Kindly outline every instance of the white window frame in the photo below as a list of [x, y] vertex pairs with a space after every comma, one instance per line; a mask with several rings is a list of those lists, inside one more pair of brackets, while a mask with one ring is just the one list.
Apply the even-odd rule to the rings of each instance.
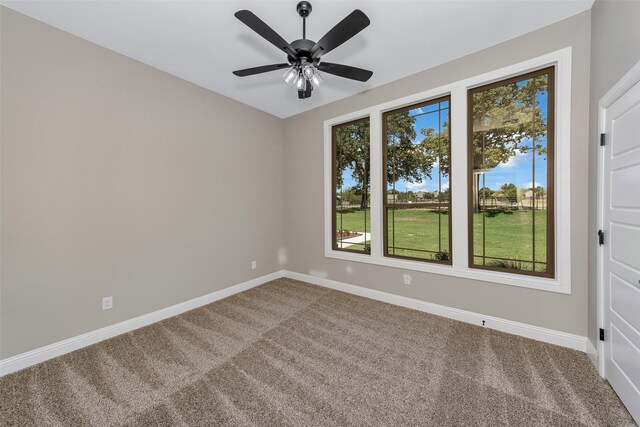
[[[571, 74], [572, 47], [568, 47], [535, 58], [456, 82], [330, 119], [324, 122], [324, 158], [325, 256], [342, 260], [445, 275], [567, 294], [571, 294], [571, 243], [570, 178]], [[555, 112], [555, 172], [554, 176], [555, 194], [555, 256], [556, 274], [554, 279], [540, 277], [475, 269], [468, 266], [468, 170], [467, 93], [469, 89], [548, 67], [555, 66]], [[383, 253], [383, 241], [382, 134], [382, 113], [388, 111], [450, 94], [451, 138], [452, 238], [452, 265], [447, 265], [385, 257]], [[336, 250], [332, 246], [332, 200], [334, 193], [332, 182], [332, 126], [369, 116], [370, 130], [371, 240], [371, 254], [361, 254]]]

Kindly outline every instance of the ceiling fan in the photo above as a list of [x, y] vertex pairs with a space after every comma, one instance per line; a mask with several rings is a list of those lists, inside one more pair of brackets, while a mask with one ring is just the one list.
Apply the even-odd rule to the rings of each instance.
[[306, 19], [312, 11], [311, 3], [303, 0], [297, 4], [296, 10], [303, 20], [303, 38], [289, 43], [249, 10], [239, 10], [234, 16], [268, 41], [286, 53], [288, 63], [273, 64], [234, 71], [234, 75], [242, 77], [288, 68], [283, 76], [286, 83], [293, 85], [298, 89], [298, 98], [302, 99], [309, 98], [314, 87], [320, 85], [323, 80], [319, 71], [354, 80], [365, 82], [372, 76], [373, 72], [350, 66], [321, 61], [321, 57], [350, 39], [369, 25], [370, 21], [362, 11], [357, 9], [352, 12], [324, 35], [317, 43], [306, 38]]

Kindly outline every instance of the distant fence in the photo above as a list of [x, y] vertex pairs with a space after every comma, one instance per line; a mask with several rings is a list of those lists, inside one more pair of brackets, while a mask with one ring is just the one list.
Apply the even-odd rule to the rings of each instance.
[[[480, 200], [480, 209], [492, 210], [493, 209], [510, 209], [514, 210], [523, 209], [547, 209], [547, 202], [546, 197], [536, 199], [530, 198], [526, 198], [519, 200], [512, 200], [508, 198], [491, 198]], [[429, 210], [448, 209], [451, 204], [447, 201], [431, 200], [433, 201], [422, 201], [418, 202], [408, 201], [402, 201], [388, 202], [385, 206], [389, 208], [406, 209], [425, 209]], [[337, 211], [350, 210], [357, 210], [361, 209], [360, 203], [343, 203], [337, 202], [336, 207]], [[371, 207], [367, 205], [367, 210]]]
[[[336, 203], [336, 209], [339, 210], [357, 210], [361, 209], [361, 207], [360, 203], [338, 203], [340, 202]], [[367, 205], [367, 209], [371, 208]]]
[[531, 198], [526, 198], [518, 200], [514, 200], [507, 198], [491, 198], [480, 200], [480, 209], [485, 209], [547, 209], [547, 197], [535, 199]]
[[[440, 208], [445, 209], [449, 208], [449, 201], [442, 201], [434, 200], [432, 201], [411, 202], [409, 201], [397, 201], [394, 203], [389, 202], [384, 206], [389, 208], [406, 209], [418, 209], [437, 210]], [[360, 204], [336, 203], [336, 210], [357, 210], [361, 209]], [[371, 207], [368, 205], [367, 209]]]

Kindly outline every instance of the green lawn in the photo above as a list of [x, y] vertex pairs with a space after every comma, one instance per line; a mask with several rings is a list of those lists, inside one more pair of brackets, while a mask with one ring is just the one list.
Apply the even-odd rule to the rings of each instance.
[[436, 253], [450, 252], [449, 247], [449, 234], [448, 230], [449, 216], [447, 211], [442, 210], [440, 216], [437, 211], [422, 209], [388, 209], [388, 238], [389, 254], [426, 259], [433, 259]]
[[[389, 253], [399, 255], [427, 259], [432, 259], [437, 252], [449, 250], [448, 222], [450, 217], [446, 211], [439, 216], [437, 212], [424, 209], [398, 209], [389, 211], [388, 220], [389, 227], [388, 232]], [[533, 213], [529, 210], [487, 212], [484, 218], [485, 238], [485, 256], [511, 260], [515, 259], [526, 260], [533, 260], [533, 241], [532, 236]], [[366, 223], [364, 210], [352, 210], [337, 213], [337, 228], [361, 232], [365, 231], [370, 232], [370, 211], [366, 211]], [[536, 210], [535, 242], [536, 262], [546, 262], [546, 210]], [[483, 230], [483, 214], [474, 214], [474, 245], [475, 263], [482, 266]], [[529, 262], [520, 262], [509, 266], [532, 271], [533, 264]], [[485, 263], [489, 265], [500, 261], [486, 258]], [[545, 265], [536, 264], [536, 271], [544, 271]], [[354, 245], [351, 249], [363, 249], [364, 245]]]
[[[338, 211], [336, 218], [336, 225], [338, 229], [343, 229], [360, 232], [364, 232], [366, 226], [366, 232], [370, 232], [370, 209], [360, 209], [353, 210], [348, 210]], [[366, 222], [364, 221], [366, 216]]]
[[[485, 256], [507, 259], [533, 260], [533, 211], [529, 210], [513, 211], [488, 212], [484, 217], [485, 243]], [[535, 262], [546, 262], [547, 230], [547, 211], [543, 209], [535, 210]], [[483, 230], [483, 216], [480, 212], [474, 215], [474, 247], [475, 263], [482, 265], [483, 244], [482, 238]], [[529, 262], [514, 262], [510, 266], [531, 271], [534, 265]], [[546, 264], [536, 264], [536, 271], [545, 271]], [[485, 259], [487, 265], [494, 264], [497, 260]]]

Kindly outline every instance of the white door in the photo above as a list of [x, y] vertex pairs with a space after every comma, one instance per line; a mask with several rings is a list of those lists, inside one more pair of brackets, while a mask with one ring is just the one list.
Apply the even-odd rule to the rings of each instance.
[[602, 264], [603, 298], [603, 324], [605, 332], [604, 349], [604, 374], [636, 421], [640, 421], [640, 81], [604, 111], [606, 141], [603, 154], [602, 212], [604, 237]]

